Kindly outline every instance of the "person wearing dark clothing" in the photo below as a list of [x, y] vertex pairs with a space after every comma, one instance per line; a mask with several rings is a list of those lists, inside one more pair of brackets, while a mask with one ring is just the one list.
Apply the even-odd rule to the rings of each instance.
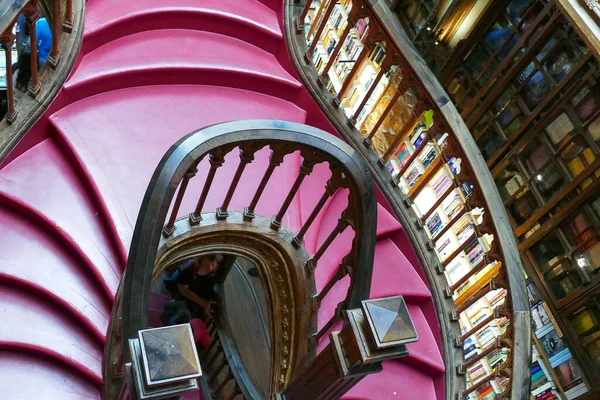
[[175, 300], [171, 300], [165, 304], [162, 312], [160, 316], [161, 322], [166, 326], [182, 324], [188, 323], [190, 321], [191, 317], [190, 313], [183, 302]]
[[191, 318], [191, 315], [184, 302], [176, 300], [171, 300], [165, 304], [162, 312], [160, 318], [164, 326], [169, 326], [189, 323], [191, 327], [196, 345], [201, 348], [208, 348], [211, 342], [210, 334], [204, 322], [198, 318]]
[[176, 300], [184, 300], [192, 316], [203, 320], [212, 315], [217, 296], [214, 290], [215, 281], [215, 277], [218, 267], [218, 261], [216, 255], [207, 255], [198, 259], [184, 260], [170, 278], [165, 279], [165, 284], [168, 289]]

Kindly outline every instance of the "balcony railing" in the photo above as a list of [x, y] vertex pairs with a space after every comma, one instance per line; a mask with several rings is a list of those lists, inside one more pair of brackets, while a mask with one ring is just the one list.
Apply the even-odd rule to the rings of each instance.
[[[1, 2], [0, 8], [0, 43], [1, 47], [0, 62], [0, 123], [0, 160], [3, 159], [33, 125], [56, 96], [74, 63], [78, 50], [83, 29], [83, 9], [85, 2], [81, 0], [14, 0]], [[36, 37], [39, 20], [46, 17], [52, 36], [51, 49], [44, 64], [40, 65], [40, 54]], [[21, 51], [25, 44], [17, 42], [17, 35], [21, 28], [18, 20], [22, 14], [25, 18], [25, 24], [29, 30], [29, 49]], [[22, 64], [18, 74], [22, 74], [25, 64], [31, 75], [22, 80], [23, 75], [16, 80], [24, 93], [15, 90], [13, 65]]]
[[[530, 369], [530, 341], [529, 310], [518, 249], [498, 193], [484, 161], [460, 116], [423, 61], [411, 46], [385, 2], [360, 0], [310, 0], [301, 7], [288, 4], [286, 20], [289, 45], [302, 79], [343, 136], [372, 163], [370, 167], [380, 187], [403, 224], [430, 281], [434, 294], [445, 293], [436, 298], [447, 363], [446, 394], [448, 399], [461, 389], [459, 398], [477, 399], [492, 392], [501, 398], [523, 399], [529, 397]], [[449, 327], [451, 320], [459, 323]]]

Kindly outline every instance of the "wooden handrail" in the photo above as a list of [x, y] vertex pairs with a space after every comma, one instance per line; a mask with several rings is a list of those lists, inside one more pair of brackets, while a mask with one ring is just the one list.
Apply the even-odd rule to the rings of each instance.
[[[12, 65], [17, 61], [11, 51], [14, 44], [14, 37], [12, 33], [20, 15], [25, 15], [31, 36], [35, 37], [37, 28], [36, 23], [40, 18], [45, 17], [50, 27], [52, 35], [51, 49], [44, 65], [39, 65], [37, 44], [37, 40], [31, 40], [30, 52], [31, 56], [31, 78], [29, 83], [24, 82], [28, 95], [15, 91], [13, 79], [6, 79], [6, 99], [8, 112], [0, 120], [0, 162], [4, 159], [23, 136], [33, 125], [55, 98], [75, 62], [81, 42], [83, 30], [83, 14], [85, 6], [85, 0], [66, 1], [52, 0], [6, 0], [0, 6], [0, 44], [5, 53], [6, 71], [7, 78], [13, 75]], [[71, 30], [65, 30], [64, 23], [70, 21]]]
[[[270, 229], [270, 236], [282, 229], [281, 224], [290, 202], [302, 184], [302, 179], [310, 174], [315, 164], [324, 163], [331, 169], [332, 175], [326, 186], [324, 197], [333, 196], [339, 188], [348, 191], [348, 204], [334, 230], [311, 258], [305, 257], [307, 267], [293, 278], [285, 278], [280, 274], [275, 280], [291, 279], [297, 285], [306, 276], [311, 277], [319, 259], [328, 249], [329, 244], [345, 229], [353, 229], [354, 235], [350, 251], [344, 258], [343, 267], [325, 285], [329, 288], [347, 275], [351, 278], [346, 298], [340, 304], [332, 323], [339, 319], [342, 310], [360, 307], [361, 301], [369, 298], [376, 237], [376, 200], [373, 181], [363, 160], [345, 142], [317, 129], [295, 123], [280, 121], [254, 120], [231, 122], [208, 127], [192, 133], [173, 145], [160, 162], [150, 182], [138, 217], [123, 281], [122, 308], [122, 346], [127, 349], [127, 339], [136, 337], [138, 331], [147, 327], [147, 301], [156, 264], [159, 244], [171, 240], [183, 223], [192, 230], [185, 237], [192, 235], [194, 229], [201, 230], [205, 219], [227, 222], [234, 210], [226, 211], [238, 185], [242, 190], [252, 192], [252, 187], [241, 181], [243, 169], [251, 166], [254, 152], [268, 146], [271, 150], [271, 159], [263, 179], [257, 185], [256, 194], [248, 208], [234, 212], [240, 220], [242, 213], [246, 222], [264, 225], [266, 218], [253, 215], [259, 195], [269, 188], [267, 184], [275, 167], [283, 162], [283, 155], [299, 151], [303, 161], [295, 183], [285, 197], [277, 215], [262, 229]], [[206, 210], [206, 198], [211, 188], [216, 170], [227, 162], [227, 154], [237, 149], [241, 150], [236, 174], [230, 183], [228, 192], [222, 205], [217, 209]], [[191, 193], [189, 182], [195, 177], [199, 161], [209, 158], [210, 168], [200, 193]], [[188, 219], [175, 220], [186, 194], [199, 201]], [[308, 297], [298, 298], [295, 306], [296, 310], [309, 309], [315, 316], [319, 305], [313, 298], [314, 293]], [[300, 247], [302, 235], [311, 228], [309, 222], [297, 238], [289, 233], [280, 235], [280, 239], [296, 248]], [[303, 331], [283, 332], [283, 338], [298, 337], [309, 330], [308, 340], [317, 333], [315, 328], [302, 327]], [[282, 373], [272, 387], [282, 388], [287, 381], [286, 375]], [[285, 327], [293, 324], [290, 320], [279, 317], [273, 325], [282, 322]], [[315, 207], [312, 219], [322, 208], [325, 202], [321, 201]], [[294, 291], [282, 290], [281, 298], [292, 296]], [[284, 352], [291, 354], [296, 350], [288, 347]], [[246, 218], [250, 208], [252, 208], [252, 218]], [[125, 362], [130, 362], [126, 353]]]
[[[294, 56], [301, 77], [317, 98], [336, 127], [347, 141], [370, 161], [370, 167], [383, 193], [388, 199], [401, 222], [417, 220], [416, 215], [424, 215], [416, 223], [403, 223], [416, 251], [425, 271], [438, 271], [446, 274], [428, 275], [431, 284], [443, 288], [462, 304], [472, 306], [480, 300], [492, 298], [496, 284], [503, 288], [503, 311], [510, 321], [509, 337], [497, 345], [508, 350], [512, 356], [503, 361], [502, 371], [512, 371], [510, 383], [500, 395], [517, 400], [529, 395], [531, 329], [529, 325], [529, 310], [519, 252], [503, 205], [487, 166], [460, 115], [420, 56], [414, 49], [385, 2], [374, 0], [357, 0], [338, 3], [338, 7], [346, 7], [347, 15], [360, 11], [369, 15], [370, 30], [363, 42], [364, 46], [357, 63], [369, 63], [362, 55], [370, 54], [375, 41], [386, 42], [386, 55], [394, 54], [398, 57], [392, 62], [400, 69], [402, 93], [411, 90], [417, 94], [416, 106], [406, 109], [403, 115], [417, 116], [428, 110], [433, 110], [433, 121], [420, 121], [425, 136], [419, 146], [412, 146], [416, 141], [410, 136], [422, 134], [415, 129], [394, 137], [386, 136], [387, 127], [398, 123], [392, 109], [403, 106], [398, 101], [400, 90], [392, 93], [383, 85], [380, 99], [392, 97], [391, 102], [378, 104], [379, 99], [368, 99], [376, 91], [371, 86], [364, 97], [348, 101], [350, 83], [348, 76], [332, 103], [330, 93], [316, 83], [314, 66], [298, 62], [300, 57]], [[424, 233], [418, 232], [436, 208], [448, 207], [447, 221], [439, 235], [435, 235], [434, 244], [459, 232], [466, 216], [471, 219], [469, 211], [479, 207], [487, 215], [483, 222], [471, 221], [475, 231], [460, 239], [451, 255], [443, 260], [438, 253], [428, 254], [436, 245], [425, 251], [422, 245]], [[290, 48], [296, 48], [296, 53], [311, 61], [319, 56], [308, 51], [304, 36], [293, 32], [294, 28], [303, 25], [304, 21], [293, 18], [306, 18], [311, 8], [309, 0], [300, 13], [289, 8], [287, 20]], [[334, 108], [352, 103], [359, 104], [372, 121], [359, 121], [357, 110]], [[421, 153], [429, 140], [439, 146], [440, 154], [436, 156]], [[468, 331], [473, 333], [493, 323], [493, 318], [488, 318], [474, 327], [468, 326]], [[456, 193], [461, 191], [461, 210], [449, 206]], [[336, 11], [330, 8], [320, 23], [320, 32], [326, 31], [327, 17]], [[457, 317], [468, 324], [467, 307], [461, 306]], [[418, 203], [422, 195], [429, 198], [434, 207], [427, 208]], [[384, 67], [379, 59], [380, 71], [375, 64], [374, 76], [380, 77]], [[337, 60], [339, 45], [335, 47], [328, 60]], [[316, 35], [310, 45], [314, 51], [320, 38]], [[422, 206], [417, 210], [407, 209], [404, 204]], [[476, 358], [477, 362], [487, 362], [481, 352]], [[395, 169], [391, 178], [384, 164]], [[446, 303], [436, 297], [433, 289], [436, 306]], [[478, 384], [462, 393], [467, 394], [479, 388]], [[335, 65], [330, 64], [329, 74], [336, 74]], [[448, 397], [454, 393], [447, 385]], [[491, 374], [487, 380], [496, 379], [496, 374]], [[406, 128], [414, 123], [400, 123]], [[458, 263], [464, 263], [463, 267], [453, 268]], [[393, 166], [397, 156], [399, 168]], [[437, 310], [442, 316], [451, 314]], [[452, 360], [445, 359], [451, 368]], [[405, 176], [410, 178], [410, 182], [404, 182]], [[349, 18], [348, 25], [356, 22]], [[384, 85], [379, 78], [376, 84]], [[456, 339], [466, 339], [459, 334]], [[350, 74], [357, 72], [357, 65]], [[493, 277], [495, 284], [488, 284]], [[453, 353], [445, 348], [445, 354]], [[378, 37], [369, 38], [369, 33]]]

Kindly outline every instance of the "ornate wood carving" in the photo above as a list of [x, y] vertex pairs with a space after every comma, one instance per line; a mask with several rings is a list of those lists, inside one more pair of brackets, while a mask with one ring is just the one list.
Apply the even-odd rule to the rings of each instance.
[[190, 225], [187, 218], [176, 221], [176, 234], [167, 239], [162, 238], [157, 255], [156, 266], [153, 273], [153, 281], [157, 279], [161, 273], [181, 260], [210, 253], [231, 254], [244, 257], [255, 263], [265, 284], [269, 309], [269, 325], [272, 343], [271, 366], [272, 374], [272, 394], [283, 389], [292, 375], [292, 371], [301, 369], [302, 361], [309, 352], [309, 327], [316, 327], [316, 315], [304, 311], [315, 292], [314, 280], [311, 274], [305, 274], [302, 266], [309, 257], [303, 247], [296, 248], [289, 242], [290, 232], [282, 227], [275, 235], [270, 228], [270, 219], [256, 216], [251, 226], [243, 222], [242, 212], [231, 211], [227, 221], [218, 220], [214, 213], [204, 213], [198, 225]]

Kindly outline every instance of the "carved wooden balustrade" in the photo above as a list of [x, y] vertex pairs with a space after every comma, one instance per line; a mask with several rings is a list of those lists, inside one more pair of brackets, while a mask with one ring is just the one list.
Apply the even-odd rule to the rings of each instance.
[[[0, 43], [5, 64], [5, 75], [0, 82], [0, 95], [6, 98], [6, 110], [2, 111], [4, 118], [0, 119], [0, 160], [6, 156], [19, 140], [33, 125], [53, 99], [67, 76], [76, 58], [83, 28], [83, 0], [8, 0], [0, 6]], [[39, 53], [36, 40], [29, 40], [31, 76], [26, 88], [27, 95], [16, 92], [13, 80], [13, 65], [18, 62], [19, 53], [15, 50], [22, 45], [16, 42], [15, 32], [18, 20], [21, 14], [25, 16], [30, 38], [36, 38], [36, 23], [41, 18], [46, 18], [52, 32], [52, 46], [44, 65], [39, 65]], [[74, 3], [77, 12], [74, 14]]]
[[[193, 133], [182, 139], [169, 150], [155, 171], [143, 201], [134, 233], [127, 267], [113, 316], [114, 327], [122, 317], [122, 346], [141, 329], [147, 328], [147, 302], [153, 279], [178, 260], [192, 256], [192, 251], [229, 253], [246, 257], [255, 263], [268, 289], [272, 339], [271, 396], [282, 391], [289, 383], [293, 375], [303, 371], [314, 356], [317, 341], [341, 318], [344, 310], [361, 307], [361, 301], [369, 297], [376, 233], [376, 202], [373, 182], [363, 160], [344, 142], [314, 128], [294, 123], [279, 121], [239, 121], [212, 126]], [[324, 187], [322, 195], [297, 233], [289, 232], [284, 225], [286, 213], [304, 180], [322, 163], [327, 166], [331, 174]], [[307, 254], [302, 245], [305, 236], [330, 198], [339, 192], [348, 194], [347, 207], [340, 213], [338, 222], [312, 255]], [[271, 219], [257, 214], [257, 205], [276, 190], [281, 191], [281, 186], [269, 184], [277, 168], [290, 160], [285, 156], [299, 151], [302, 159], [295, 179]], [[324, 254], [333, 249], [332, 243], [347, 230], [353, 231], [349, 252], [343, 259], [338, 269], [319, 292], [315, 294], [314, 275]], [[337, 306], [330, 320], [317, 330], [316, 316], [323, 299], [335, 285], [349, 279], [347, 295]], [[235, 173], [227, 183], [228, 189], [217, 209], [207, 209], [206, 204], [219, 170], [228, 163], [235, 162]], [[270, 152], [269, 162], [259, 174], [262, 178], [253, 186], [244, 180], [244, 172], [252, 168], [256, 153], [267, 148]], [[109, 337], [105, 365], [113, 365], [122, 372], [122, 351], [115, 353]], [[240, 192], [252, 194], [245, 209], [232, 210], [232, 200]], [[193, 189], [199, 166], [203, 160], [208, 161], [208, 170], [199, 188]], [[183, 211], [186, 198], [193, 200], [195, 207]], [[239, 154], [239, 161], [227, 156], [231, 152]], [[106, 376], [107, 385], [115, 385], [110, 376]], [[294, 260], [287, 256], [295, 251]], [[216, 360], [210, 360], [211, 369]], [[119, 373], [108, 372], [113, 377]]]
[[416, 228], [410, 224], [404, 229], [425, 231], [426, 248], [435, 258], [416, 250], [424, 268], [435, 271], [432, 284], [441, 285], [446, 296], [453, 299], [455, 308], [441, 317], [440, 324], [459, 321], [461, 333], [454, 337], [454, 346], [464, 347], [464, 355], [469, 355], [455, 369], [459, 379], [465, 380], [460, 398], [477, 398], [476, 392], [492, 388], [502, 398], [522, 399], [528, 396], [529, 385], [530, 339], [529, 316], [522, 269], [517, 249], [498, 194], [480, 154], [468, 146], [470, 132], [454, 129], [459, 123], [448, 119], [448, 112], [442, 112], [439, 99], [431, 93], [415, 69], [415, 53], [410, 61], [398, 44], [398, 38], [389, 34], [390, 21], [382, 22], [381, 11], [386, 7], [381, 1], [343, 0], [308, 0], [301, 9], [288, 3], [287, 18], [289, 41], [295, 48], [301, 76], [345, 138], [372, 162], [370, 167], [391, 204], [404, 204], [396, 209], [398, 215], [415, 221]]

